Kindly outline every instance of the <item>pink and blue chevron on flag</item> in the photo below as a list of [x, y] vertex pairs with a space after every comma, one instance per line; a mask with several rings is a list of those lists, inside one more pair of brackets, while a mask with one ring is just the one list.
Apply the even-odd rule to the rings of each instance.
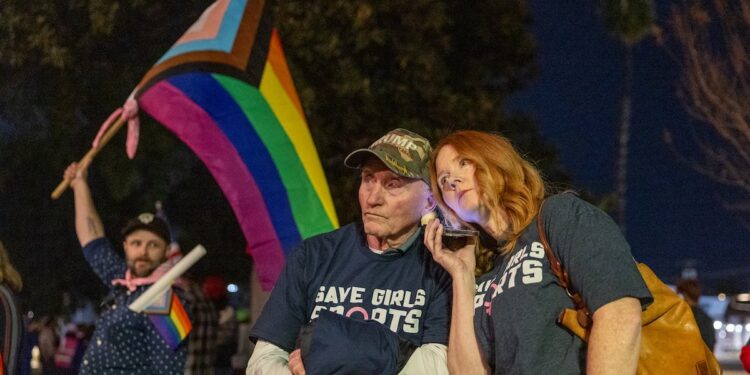
[[338, 224], [328, 185], [285, 59], [278, 33], [272, 26], [264, 1], [248, 0], [219, 0], [212, 4], [197, 21], [159, 60], [147, 73], [133, 92], [139, 106], [176, 135], [201, 159], [217, 182], [231, 206], [247, 241], [247, 251], [253, 258], [263, 289], [270, 290], [282, 268], [287, 252], [304, 238], [335, 229]]

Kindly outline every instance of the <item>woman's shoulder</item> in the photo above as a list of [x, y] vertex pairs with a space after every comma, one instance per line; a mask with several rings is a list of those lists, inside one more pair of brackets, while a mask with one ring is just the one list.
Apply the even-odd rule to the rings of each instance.
[[594, 205], [582, 199], [574, 191], [567, 191], [552, 195], [546, 198], [542, 207], [542, 214], [543, 218], [554, 217], [576, 217], [585, 214], [603, 214], [604, 212]]

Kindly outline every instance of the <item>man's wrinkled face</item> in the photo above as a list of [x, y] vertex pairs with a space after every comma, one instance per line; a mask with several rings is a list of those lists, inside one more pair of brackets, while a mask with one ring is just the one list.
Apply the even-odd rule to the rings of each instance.
[[123, 243], [127, 265], [132, 275], [138, 277], [147, 277], [162, 263], [166, 260], [167, 243], [162, 238], [147, 230], [136, 230], [129, 234]]
[[368, 160], [361, 170], [361, 180], [358, 197], [361, 209], [365, 234], [384, 240], [396, 239], [414, 229], [418, 224], [421, 217], [430, 207], [429, 199], [430, 195], [428, 187], [423, 181], [404, 177], [396, 174], [389, 169], [378, 159], [373, 157]]

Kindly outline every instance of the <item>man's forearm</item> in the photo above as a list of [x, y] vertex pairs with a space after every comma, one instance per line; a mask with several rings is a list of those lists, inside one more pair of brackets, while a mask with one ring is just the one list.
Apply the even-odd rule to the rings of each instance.
[[292, 375], [288, 367], [289, 353], [277, 346], [262, 340], [258, 340], [250, 358], [246, 370], [246, 375]]
[[79, 183], [74, 189], [75, 220], [76, 232], [81, 246], [84, 246], [93, 240], [104, 236], [104, 232], [103, 225], [94, 205], [89, 186], [85, 183]]
[[399, 375], [448, 375], [447, 360], [447, 346], [442, 344], [431, 343], [425, 344], [419, 347], [414, 351], [402, 370], [399, 373]]

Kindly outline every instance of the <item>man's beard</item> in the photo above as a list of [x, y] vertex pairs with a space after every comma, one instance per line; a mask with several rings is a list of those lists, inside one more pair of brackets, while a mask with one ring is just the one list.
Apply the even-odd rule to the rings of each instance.
[[[131, 274], [136, 277], [148, 277], [158, 266], [158, 264], [154, 265], [151, 260], [141, 259], [136, 259], [128, 263], [128, 268]], [[140, 267], [140, 271], [136, 265], [140, 262], [145, 262], [148, 264], [148, 268]]]

